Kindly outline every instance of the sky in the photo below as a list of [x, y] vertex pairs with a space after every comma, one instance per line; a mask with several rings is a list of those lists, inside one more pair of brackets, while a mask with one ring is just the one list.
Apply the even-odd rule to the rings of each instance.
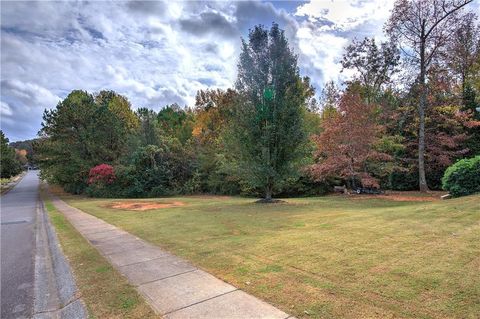
[[341, 83], [349, 75], [342, 71], [339, 64], [344, 48], [353, 38], [374, 37], [379, 40], [384, 39], [382, 28], [393, 5], [393, 0], [325, 0], [321, 1], [265, 1], [215, 2], [193, 1], [184, 2], [166, 1], [95, 1], [85, 2], [69, 1], [61, 2], [45, 1], [39, 2], [1, 1], [1, 89], [0, 116], [1, 128], [11, 141], [34, 138], [41, 127], [43, 109], [52, 109], [75, 88], [93, 93], [104, 89], [113, 90], [127, 97], [134, 108], [147, 107], [158, 111], [168, 104], [177, 103], [182, 106], [193, 106], [195, 94], [199, 89], [232, 87], [235, 81], [241, 38], [247, 37], [249, 28], [261, 23], [269, 28], [274, 21], [283, 29], [296, 53], [301, 75], [309, 76], [318, 94], [326, 81], [332, 80]]

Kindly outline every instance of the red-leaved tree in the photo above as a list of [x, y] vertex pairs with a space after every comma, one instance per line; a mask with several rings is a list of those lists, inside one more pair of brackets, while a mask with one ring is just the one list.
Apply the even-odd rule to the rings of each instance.
[[347, 91], [343, 95], [340, 101], [337, 113], [333, 116], [325, 119], [322, 125], [324, 129], [322, 133], [313, 137], [317, 146], [316, 155], [317, 163], [310, 166], [309, 170], [313, 178], [318, 181], [322, 181], [330, 177], [340, 177], [350, 180], [351, 186], [356, 187], [356, 180], [360, 181], [364, 187], [378, 187], [378, 181], [367, 170], [367, 165], [369, 161], [387, 160], [391, 159], [390, 155], [379, 152], [374, 148], [375, 143], [378, 142], [378, 137], [382, 130], [382, 126], [378, 125], [375, 118], [375, 105], [364, 102], [359, 94], [353, 91]]
[[116, 177], [115, 174], [114, 169], [111, 165], [105, 164], [100, 164], [90, 169], [89, 175], [88, 184], [112, 184]]

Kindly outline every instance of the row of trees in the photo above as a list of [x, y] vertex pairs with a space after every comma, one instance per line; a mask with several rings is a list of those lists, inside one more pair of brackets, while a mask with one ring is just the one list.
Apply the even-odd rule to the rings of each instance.
[[398, 0], [385, 29], [391, 41], [379, 44], [373, 39], [354, 40], [346, 49], [342, 62], [343, 68], [353, 70], [356, 75], [340, 89], [330, 82], [324, 87], [321, 101], [317, 102], [309, 79], [300, 75], [297, 64], [297, 57], [291, 49], [283, 31], [274, 23], [269, 31], [262, 26], [254, 27], [242, 44], [235, 87], [227, 90], [210, 89], [197, 92], [195, 105], [189, 109], [170, 104], [158, 112], [145, 108], [134, 111], [126, 98], [114, 92], [104, 91], [93, 95], [83, 91], [74, 91], [53, 110], [45, 112], [41, 137], [34, 145], [44, 177], [76, 193], [86, 192], [99, 196], [152, 196], [178, 193], [263, 194], [268, 201], [275, 194], [318, 194], [326, 191], [333, 185], [346, 183], [351, 186], [387, 187], [393, 189], [440, 188], [444, 170], [458, 159], [480, 153], [480, 132], [477, 94], [480, 90], [480, 38], [475, 14], [461, 11], [469, 1]]
[[9, 178], [18, 174], [22, 171], [22, 166], [28, 163], [26, 158], [27, 152], [24, 150], [18, 150], [13, 147], [9, 145], [9, 140], [0, 129], [0, 178]]
[[480, 153], [479, 105], [477, 95], [479, 91], [480, 47], [479, 27], [476, 23], [476, 17], [472, 12], [463, 13], [462, 8], [471, 1], [397, 1], [385, 30], [391, 41], [377, 45], [372, 38], [354, 42], [347, 47], [342, 63], [344, 69], [354, 69], [356, 76], [348, 85], [341, 99], [336, 103], [337, 93], [332, 84], [326, 89], [329, 114], [338, 110], [340, 114], [323, 123], [324, 133], [316, 137], [319, 153], [320, 163], [312, 167], [313, 174], [320, 178], [335, 173], [345, 178], [357, 176], [361, 182], [375, 186], [380, 179], [386, 187], [401, 189], [420, 188], [423, 192], [430, 188], [439, 188], [444, 170], [456, 160], [465, 156], [472, 156]]

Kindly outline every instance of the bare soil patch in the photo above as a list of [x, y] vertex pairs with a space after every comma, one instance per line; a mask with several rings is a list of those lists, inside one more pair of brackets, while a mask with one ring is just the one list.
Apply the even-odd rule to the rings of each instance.
[[106, 205], [106, 207], [110, 208], [126, 210], [139, 211], [143, 211], [159, 209], [177, 207], [183, 206], [186, 204], [177, 200], [172, 202], [113, 202]]

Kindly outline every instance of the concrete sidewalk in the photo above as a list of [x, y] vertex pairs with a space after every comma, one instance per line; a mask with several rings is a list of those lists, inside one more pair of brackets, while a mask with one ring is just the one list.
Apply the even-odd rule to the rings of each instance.
[[292, 317], [269, 304], [262, 301], [234, 287], [195, 267], [189, 263], [112, 225], [69, 205], [57, 198], [53, 198], [53, 203], [58, 210], [62, 212], [79, 232], [111, 262], [113, 266], [129, 280], [145, 298], [156, 312], [160, 314], [165, 318], [213, 318], [217, 319], [224, 318], [232, 319], [237, 318], [276, 318], [283, 319]]

